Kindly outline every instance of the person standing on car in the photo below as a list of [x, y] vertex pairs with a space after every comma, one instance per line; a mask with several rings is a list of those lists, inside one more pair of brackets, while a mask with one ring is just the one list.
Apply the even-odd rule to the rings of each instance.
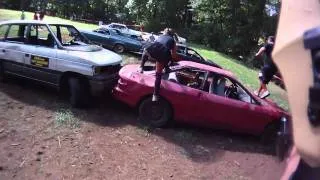
[[261, 76], [259, 75], [260, 82], [261, 82], [259, 90], [255, 92], [256, 95], [262, 98], [265, 98], [269, 96], [271, 94], [270, 93], [267, 88], [267, 84], [271, 81], [273, 77], [277, 72], [277, 68], [273, 61], [272, 57], [272, 53], [274, 45], [275, 40], [274, 36], [269, 36], [267, 42], [264, 47], [261, 48], [255, 56], [258, 57], [262, 55], [263, 54], [265, 54], [264, 63], [264, 65], [261, 71]]
[[160, 87], [161, 83], [162, 73], [164, 69], [168, 70], [168, 65], [171, 61], [176, 60], [174, 61], [178, 60], [178, 57], [176, 51], [176, 43], [174, 39], [174, 33], [172, 29], [171, 28], [167, 28], [164, 30], [164, 34], [158, 37], [157, 40], [145, 48], [142, 56], [141, 61], [140, 72], [143, 73], [144, 67], [144, 66], [147, 60], [152, 61], [156, 63], [156, 77], [152, 101], [158, 101], [159, 97]]

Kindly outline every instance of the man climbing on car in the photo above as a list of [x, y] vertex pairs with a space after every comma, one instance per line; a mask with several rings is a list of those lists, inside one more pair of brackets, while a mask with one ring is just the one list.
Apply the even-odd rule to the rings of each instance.
[[265, 54], [264, 62], [264, 66], [261, 71], [261, 74], [259, 74], [259, 78], [261, 83], [258, 91], [255, 91], [255, 94], [261, 98], [265, 98], [269, 96], [271, 94], [270, 93], [267, 88], [267, 84], [271, 81], [273, 77], [277, 72], [278, 71], [276, 66], [273, 61], [272, 57], [272, 53], [274, 45], [275, 40], [274, 36], [269, 36], [271, 37], [268, 37], [267, 43], [261, 48], [255, 56], [258, 57], [262, 55], [263, 54]]
[[178, 61], [178, 57], [176, 51], [176, 43], [174, 39], [174, 33], [172, 29], [168, 28], [166, 28], [163, 35], [159, 36], [156, 41], [145, 48], [142, 56], [141, 63], [140, 72], [143, 73], [144, 67], [144, 66], [147, 60], [152, 61], [156, 63], [156, 77], [153, 94], [152, 101], [158, 101], [159, 99], [160, 88], [162, 75], [164, 68], [167, 72], [169, 69], [169, 63], [173, 61]]

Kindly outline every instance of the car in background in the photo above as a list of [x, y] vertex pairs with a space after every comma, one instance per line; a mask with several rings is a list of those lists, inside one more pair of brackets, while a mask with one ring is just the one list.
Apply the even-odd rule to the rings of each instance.
[[280, 125], [280, 121], [283, 117], [288, 118], [289, 114], [274, 103], [266, 99], [261, 99], [253, 94], [238, 81], [231, 72], [210, 66], [188, 61], [181, 61], [175, 66], [170, 67], [171, 71], [164, 74], [162, 80], [160, 93], [161, 97], [158, 102], [153, 102], [152, 97], [156, 71], [152, 70], [141, 73], [138, 70], [140, 65], [127, 65], [120, 70], [120, 78], [117, 85], [113, 90], [113, 94], [115, 98], [131, 106], [139, 109], [139, 118], [148, 124], [154, 127], [161, 127], [165, 126], [174, 120], [184, 123], [198, 126], [229, 130], [229, 131], [260, 135], [265, 142], [270, 142], [275, 140]]
[[71, 105], [75, 107], [83, 107], [88, 105], [92, 95], [99, 95], [111, 90], [118, 80], [118, 72], [121, 67], [122, 57], [115, 53], [95, 45], [89, 45], [89, 40], [82, 35], [76, 28], [71, 25], [61, 24], [48, 24], [42, 21], [34, 21], [21, 20], [17, 21], [6, 21], [0, 23], [0, 76], [3, 80], [9, 76], [13, 76], [38, 82], [54, 88], [69, 96]]
[[[156, 33], [149, 33], [143, 32], [141, 35], [143, 40], [144, 39], [146, 41], [151, 42], [155, 41], [161, 34], [162, 36], [164, 32], [162, 30], [161, 32], [154, 34]], [[175, 41], [179, 44], [183, 44], [185, 45], [187, 44], [187, 40], [186, 39], [181, 37], [176, 33], [175, 32], [174, 37]]]
[[100, 26], [100, 28], [115, 29], [119, 30], [121, 33], [131, 35], [140, 37], [141, 36], [141, 32], [139, 31], [134, 30], [129, 28], [124, 24], [114, 23], [110, 23], [112, 24], [104, 25]]
[[[176, 32], [174, 35], [174, 39], [177, 40], [175, 41], [181, 44], [185, 44], [186, 46], [187, 42], [186, 38], [180, 37]], [[161, 34], [163, 34], [162, 32]]]
[[179, 57], [179, 59], [181, 59], [185, 61], [189, 61], [196, 62], [202, 64], [209, 65], [218, 68], [222, 69], [223, 68], [219, 65], [215, 63], [211, 60], [208, 60], [202, 57], [198, 52], [191, 48], [183, 44], [177, 44], [177, 53]]
[[137, 37], [131, 37], [123, 33], [116, 29], [104, 28], [98, 28], [98, 29], [91, 31], [81, 31], [82, 34], [86, 36], [89, 40], [98, 45], [100, 45], [105, 48], [110, 49], [116, 52], [117, 53], [122, 53], [126, 51], [135, 52], [141, 52], [142, 47], [144, 46], [146, 42], [145, 42], [141, 39]]

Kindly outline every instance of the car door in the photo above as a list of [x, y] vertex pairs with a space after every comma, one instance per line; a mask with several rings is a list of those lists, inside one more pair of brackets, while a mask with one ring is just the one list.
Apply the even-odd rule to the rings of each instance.
[[202, 118], [202, 106], [203, 100], [199, 98], [203, 92], [198, 88], [190, 86], [190, 79], [186, 80], [187, 79], [182, 79], [179, 73], [183, 72], [184, 74], [192, 71], [185, 70], [189, 68], [184, 68], [164, 75], [162, 83], [163, 88], [161, 89], [161, 93], [171, 104], [174, 109], [175, 118], [186, 123], [193, 124], [201, 124]]
[[[223, 85], [219, 87], [211, 92], [207, 92], [203, 94], [202, 98], [204, 103], [203, 110], [207, 112], [205, 118], [208, 125], [224, 129], [227, 129], [238, 132], [243, 132], [256, 133], [262, 128], [261, 126], [265, 125], [264, 122], [267, 122], [268, 117], [261, 105], [253, 100], [251, 95], [244, 90], [243, 86], [225, 77], [218, 77], [221, 78], [225, 78], [226, 80]], [[233, 85], [240, 87], [237, 90], [238, 95], [237, 97], [224, 94], [226, 93], [228, 94], [227, 89]], [[238, 92], [241, 88], [242, 94], [240, 99], [239, 97], [239, 92]]]
[[46, 25], [31, 24], [29, 27], [28, 36], [28, 43], [30, 47], [30, 52], [26, 53], [25, 66], [25, 72], [28, 77], [34, 80], [40, 81], [54, 86], [58, 85], [58, 81], [61, 74], [56, 70], [57, 56], [57, 45], [53, 34]]
[[124, 46], [125, 46], [127, 51], [139, 52], [142, 48], [142, 45], [141, 41], [138, 40], [138, 37], [134, 37], [134, 35], [126, 35], [121, 33], [121, 34], [118, 35], [121, 37], [121, 41]]
[[105, 29], [99, 29], [95, 31], [95, 33], [90, 36], [90, 40], [91, 40], [97, 44], [100, 44], [104, 46], [104, 47], [111, 48], [113, 47], [112, 43], [113, 41], [110, 34], [109, 30]]
[[5, 73], [17, 76], [25, 76], [24, 66], [24, 62], [27, 57], [25, 55], [32, 49], [27, 45], [25, 44], [26, 38], [27, 24], [11, 24], [8, 26], [8, 30], [5, 37], [3, 41], [0, 42], [1, 54], [3, 69]]
[[7, 42], [5, 42], [5, 38], [8, 31], [9, 25], [5, 24], [6, 25], [1, 25], [0, 28], [0, 62], [5, 58], [5, 54], [6, 50]]

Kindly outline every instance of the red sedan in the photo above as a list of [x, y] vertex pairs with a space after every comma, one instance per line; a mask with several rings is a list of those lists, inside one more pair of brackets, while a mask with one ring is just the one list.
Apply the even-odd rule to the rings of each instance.
[[[154, 70], [146, 71], [142, 74], [138, 72], [138, 65], [127, 65], [120, 70], [120, 78], [113, 92], [115, 98], [133, 107], [139, 107], [140, 119], [155, 127], [161, 127], [167, 125], [170, 121], [175, 120], [184, 123], [229, 130], [235, 132], [247, 133], [257, 135], [266, 134], [268, 138], [272, 133], [276, 133], [282, 117], [288, 118], [288, 113], [283, 110], [269, 100], [260, 99], [244, 87], [234, 76], [231, 72], [206, 65], [190, 62], [181, 61], [175, 66], [171, 67], [171, 72], [164, 75], [161, 86], [160, 94], [162, 98], [157, 102], [152, 102], [151, 94], [152, 95], [155, 78]], [[272, 134], [273, 138], [276, 135]]]

